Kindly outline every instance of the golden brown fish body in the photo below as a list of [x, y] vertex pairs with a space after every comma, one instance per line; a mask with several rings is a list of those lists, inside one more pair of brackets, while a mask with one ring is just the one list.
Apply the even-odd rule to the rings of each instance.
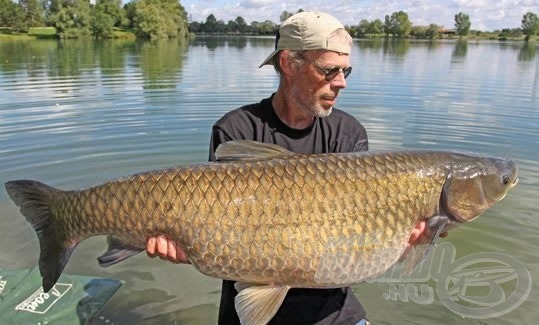
[[[254, 283], [282, 283], [297, 287], [339, 286], [360, 281], [366, 277], [376, 275], [390, 267], [400, 256], [414, 227], [420, 220], [437, 214], [441, 190], [446, 178], [446, 170], [437, 167], [425, 173], [425, 165], [431, 166], [433, 158], [442, 162], [444, 158], [429, 154], [422, 156], [415, 154], [388, 154], [381, 156], [361, 154], [320, 155], [316, 156], [295, 156], [279, 159], [257, 161], [207, 164], [140, 174], [81, 191], [63, 193], [54, 199], [53, 213], [57, 218], [60, 233], [65, 235], [65, 241], [78, 241], [97, 234], [110, 234], [136, 246], [144, 247], [148, 237], [163, 233], [178, 241], [185, 250], [192, 264], [206, 275]], [[326, 272], [326, 269], [342, 269], [336, 278], [322, 283], [316, 279], [317, 272]], [[338, 256], [346, 256], [345, 260], [334, 260]], [[392, 253], [386, 254], [381, 247]]]
[[40, 263], [45, 291], [53, 287], [77, 242], [94, 235], [107, 234], [116, 237], [110, 244], [110, 249], [99, 261], [104, 265], [113, 264], [143, 249], [148, 237], [164, 234], [178, 242], [183, 248], [192, 264], [205, 275], [248, 283], [292, 287], [342, 287], [383, 273], [397, 261], [404, 251], [413, 228], [420, 221], [442, 215], [447, 222], [438, 231], [474, 218], [502, 198], [517, 181], [516, 167], [511, 160], [479, 157], [448, 152], [401, 152], [304, 155], [293, 154], [277, 146], [238, 141], [221, 145], [216, 154], [227, 162], [208, 163], [138, 174], [79, 191], [60, 191], [33, 181], [14, 181], [6, 184], [9, 194], [39, 233], [41, 250]]

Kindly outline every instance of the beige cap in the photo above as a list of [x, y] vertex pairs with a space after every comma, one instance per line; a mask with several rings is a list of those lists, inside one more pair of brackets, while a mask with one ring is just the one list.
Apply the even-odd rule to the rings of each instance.
[[273, 64], [273, 57], [281, 50], [287, 49], [292, 50], [329, 50], [342, 53], [349, 54], [351, 49], [351, 44], [338, 39], [331, 39], [332, 33], [339, 29], [344, 29], [344, 26], [334, 17], [326, 13], [320, 12], [300, 12], [290, 17], [282, 23], [276, 37], [275, 51], [266, 58], [259, 67]]

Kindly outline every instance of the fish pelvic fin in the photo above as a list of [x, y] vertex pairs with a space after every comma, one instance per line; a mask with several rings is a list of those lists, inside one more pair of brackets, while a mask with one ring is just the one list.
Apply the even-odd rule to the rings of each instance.
[[426, 228], [424, 233], [419, 237], [417, 241], [411, 249], [410, 252], [406, 252], [407, 256], [404, 257], [404, 271], [406, 274], [410, 274], [425, 260], [440, 237], [441, 234], [446, 227], [450, 223], [450, 219], [446, 216], [436, 215], [426, 220]]
[[40, 248], [39, 267], [42, 278], [43, 291], [47, 292], [55, 285], [78, 242], [68, 241], [58, 235], [54, 219], [50, 211], [50, 205], [54, 198], [62, 192], [62, 191], [42, 183], [36, 181], [26, 180], [19, 180], [15, 181], [10, 181], [5, 184], [6, 189], [9, 196], [20, 209], [20, 211], [26, 218], [28, 222], [32, 225], [38, 236]]
[[120, 239], [115, 237], [109, 236], [107, 238], [108, 248], [106, 252], [102, 256], [98, 257], [98, 262], [101, 267], [107, 267], [113, 265], [126, 259], [139, 253], [145, 249], [138, 247], [125, 243]]
[[235, 307], [242, 325], [260, 325], [267, 324], [277, 312], [281, 305], [290, 287], [289, 286], [267, 285], [256, 285], [241, 283], [236, 283], [235, 287], [239, 292], [235, 299]]

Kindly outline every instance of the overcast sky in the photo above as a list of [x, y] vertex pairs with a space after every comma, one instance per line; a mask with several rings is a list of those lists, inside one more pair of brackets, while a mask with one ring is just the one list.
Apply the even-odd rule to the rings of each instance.
[[449, 28], [454, 28], [454, 15], [461, 12], [469, 15], [472, 25], [470, 29], [488, 31], [505, 28], [515, 28], [521, 26], [521, 20], [524, 14], [529, 11], [539, 14], [539, 0], [407, 0], [403, 1], [383, 0], [289, 0], [285, 1], [274, 0], [179, 0], [190, 16], [191, 21], [205, 22], [207, 17], [212, 13], [219, 20], [223, 20], [226, 24], [229, 20], [233, 20], [238, 16], [242, 16], [249, 25], [253, 21], [271, 20], [276, 23], [280, 23], [279, 16], [284, 11], [295, 12], [300, 8], [306, 11], [311, 10], [318, 10], [330, 13], [337, 17], [344, 25], [357, 25], [361, 19], [373, 20], [378, 19], [384, 20], [385, 15], [398, 11], [405, 11], [414, 25], [426, 25], [433, 23]]

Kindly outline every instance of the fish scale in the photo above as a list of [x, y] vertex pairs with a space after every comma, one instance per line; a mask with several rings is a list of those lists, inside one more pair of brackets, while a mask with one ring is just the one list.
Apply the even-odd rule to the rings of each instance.
[[[104, 266], [112, 265], [143, 250], [148, 238], [162, 234], [174, 240], [182, 247], [193, 266], [205, 275], [251, 284], [241, 289], [236, 304], [240, 318], [248, 323], [266, 323], [279, 306], [268, 308], [264, 304], [279, 301], [274, 295], [284, 295], [290, 287], [317, 288], [342, 287], [377, 276], [395, 264], [405, 251], [411, 232], [420, 221], [429, 220], [430, 229], [418, 240], [427, 247], [435, 242], [439, 233], [475, 218], [503, 197], [517, 182], [517, 168], [511, 160], [447, 152], [431, 152], [411, 151], [298, 155], [277, 146], [244, 141], [233, 141], [220, 146], [215, 154], [224, 162], [198, 164], [137, 174], [78, 191], [62, 191], [35, 181], [12, 181], [5, 184], [8, 193], [38, 233], [42, 252], [39, 261], [45, 291], [49, 291], [58, 278], [78, 242], [93, 235], [109, 235], [109, 249], [98, 261]], [[429, 250], [422, 248], [410, 254], [406, 261], [414, 268]]]

